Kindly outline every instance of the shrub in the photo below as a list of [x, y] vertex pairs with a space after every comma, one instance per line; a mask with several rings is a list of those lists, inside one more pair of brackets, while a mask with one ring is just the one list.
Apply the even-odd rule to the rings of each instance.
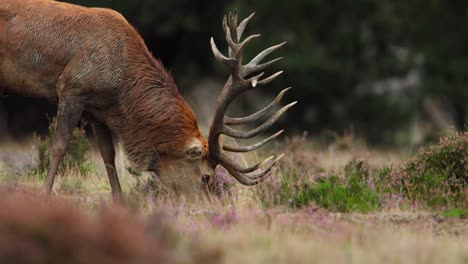
[[[63, 173], [69, 170], [77, 171], [82, 174], [94, 173], [96, 170], [94, 165], [90, 159], [89, 154], [91, 152], [92, 148], [87, 138], [83, 127], [79, 127], [74, 129], [64, 158], [59, 167], [59, 172]], [[34, 142], [37, 152], [37, 160], [38, 160], [36, 172], [43, 174], [47, 171], [50, 163], [50, 157], [55, 136], [55, 126], [56, 122], [54, 118], [49, 126], [49, 134], [45, 138], [41, 138], [35, 135]]]
[[464, 185], [468, 185], [468, 132], [461, 132], [441, 138], [438, 144], [432, 145], [427, 149], [421, 149], [416, 157], [406, 164], [405, 170], [409, 177], [416, 178], [419, 176], [431, 174], [446, 180], [452, 178]]
[[382, 181], [382, 192], [388, 192], [399, 193], [410, 201], [430, 207], [460, 207], [464, 208], [468, 207], [468, 132], [461, 132], [441, 138], [438, 144], [432, 145], [425, 149], [421, 149], [416, 156], [401, 168], [397, 169], [390, 169], [381, 175]]

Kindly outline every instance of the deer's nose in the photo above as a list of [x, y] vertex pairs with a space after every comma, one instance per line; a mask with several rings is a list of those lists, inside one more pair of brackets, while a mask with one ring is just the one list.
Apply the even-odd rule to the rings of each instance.
[[205, 175], [202, 175], [202, 180], [205, 184], [209, 185], [211, 181], [211, 176], [207, 174], [203, 174]]

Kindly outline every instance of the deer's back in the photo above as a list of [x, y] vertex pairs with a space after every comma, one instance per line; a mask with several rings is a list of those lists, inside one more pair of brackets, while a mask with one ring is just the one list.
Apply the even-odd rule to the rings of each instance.
[[[68, 85], [62, 89], [88, 93], [99, 92], [106, 92], [106, 89], [117, 89], [125, 77], [125, 71], [128, 67], [129, 60], [139, 56], [138, 52], [144, 57], [147, 50], [138, 35], [122, 16], [112, 10], [88, 8], [49, 0], [0, 0], [0, 88], [4, 92], [57, 99], [64, 91], [57, 88], [58, 81], [66, 81]], [[131, 57], [128, 53], [135, 53]]]

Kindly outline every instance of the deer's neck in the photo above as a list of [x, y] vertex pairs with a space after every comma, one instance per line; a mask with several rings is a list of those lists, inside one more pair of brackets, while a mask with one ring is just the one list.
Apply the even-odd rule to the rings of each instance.
[[174, 156], [181, 155], [187, 142], [193, 139], [201, 136], [194, 113], [178, 92], [175, 84], [172, 78], [165, 70], [161, 71], [154, 71], [141, 72], [136, 76], [132, 83], [131, 88], [124, 92], [120, 100], [120, 121], [115, 126], [121, 140], [129, 158], [139, 170], [146, 170], [157, 165], [158, 159], [167, 156]]

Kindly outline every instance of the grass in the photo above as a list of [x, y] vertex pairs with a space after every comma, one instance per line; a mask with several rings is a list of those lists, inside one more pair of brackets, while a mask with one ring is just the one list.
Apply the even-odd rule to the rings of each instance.
[[468, 208], [450, 208], [446, 210], [441, 214], [441, 215], [445, 217], [465, 218], [468, 218]]
[[304, 186], [303, 190], [294, 197], [292, 197], [292, 206], [297, 207], [308, 206], [312, 201], [318, 206], [336, 211], [345, 212], [353, 211], [366, 212], [380, 208], [378, 207], [378, 197], [377, 193], [361, 182], [357, 175], [353, 175], [345, 178], [343, 183], [338, 176], [329, 176], [325, 179], [317, 179], [314, 186]]
[[311, 183], [302, 180], [302, 187], [292, 199], [292, 207], [301, 207], [306, 206], [313, 202], [318, 206], [336, 211], [347, 212], [353, 211], [366, 212], [379, 208], [378, 198], [378, 194], [373, 186], [367, 170], [362, 168], [362, 161], [353, 160], [346, 165], [341, 176], [333, 175], [321, 174], [315, 177]]
[[[259, 186], [251, 188], [240, 186], [223, 170], [218, 171], [217, 198], [210, 204], [203, 201], [184, 201], [159, 192], [157, 181], [146, 175], [134, 176], [124, 170], [119, 170], [128, 205], [126, 209], [111, 207], [110, 188], [99, 155], [86, 154], [86, 164], [98, 164], [84, 174], [78, 169], [66, 169], [57, 180], [52, 201], [44, 201], [36, 194], [43, 181], [39, 173], [10, 175], [2, 180], [5, 189], [0, 194], [0, 260], [10, 260], [21, 263], [32, 263], [26, 256], [47, 256], [59, 262], [70, 247], [84, 255], [73, 256], [78, 264], [94, 259], [103, 259], [100, 263], [115, 262], [115, 255], [122, 262], [145, 263], [160, 261], [175, 263], [375, 263], [468, 263], [468, 224], [466, 170], [467, 133], [450, 135], [410, 156], [406, 152], [373, 150], [360, 143], [338, 141], [339, 147], [314, 143], [303, 137], [290, 138], [267, 152], [286, 152], [285, 159], [269, 179]], [[248, 163], [253, 163], [258, 157], [249, 157]], [[18, 243], [3, 244], [2, 241], [18, 241]], [[126, 167], [120, 161], [119, 168]]]

